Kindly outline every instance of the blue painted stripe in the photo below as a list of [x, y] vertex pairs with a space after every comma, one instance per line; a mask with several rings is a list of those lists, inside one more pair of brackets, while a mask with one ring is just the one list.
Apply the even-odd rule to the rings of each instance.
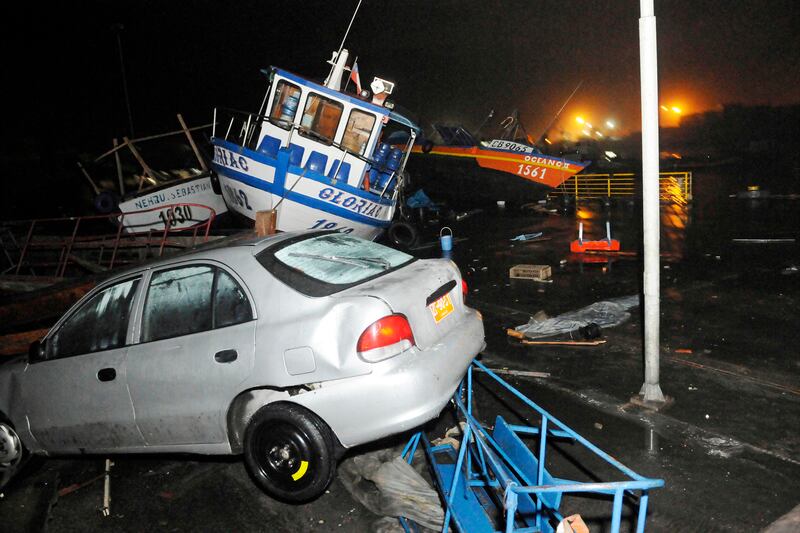
[[[335, 185], [332, 184], [332, 180], [323, 174], [312, 171], [306, 171], [304, 178], [308, 178], [323, 184], [354, 195], [372, 202], [387, 206], [394, 205], [390, 198], [380, 198], [380, 196], [371, 192], [349, 185], [341, 180], [337, 180]], [[213, 138], [212, 143], [228, 150], [234, 153], [245, 156], [258, 162], [269, 166], [276, 167], [276, 173], [275, 178], [276, 186], [279, 181], [279, 173], [277, 169], [277, 160], [260, 153], [222, 139], [217, 138]], [[298, 166], [289, 166], [289, 171], [294, 174], [301, 175], [304, 169]], [[212, 163], [217, 167], [236, 174], [244, 176], [246, 175], [230, 169], [230, 167], [221, 166], [216, 163]], [[247, 180], [243, 179], [241, 181], [250, 184]], [[275, 185], [275, 191], [279, 190]]]
[[242, 172], [236, 171], [224, 166], [212, 162], [212, 165], [217, 173], [229, 178], [234, 179], [248, 185], [270, 193], [280, 195], [283, 189], [267, 181]]
[[[287, 200], [291, 200], [300, 204], [350, 220], [378, 227], [387, 227], [391, 221], [383, 221], [365, 216], [327, 202], [292, 191], [287, 191], [285, 196]], [[214, 167], [215, 171], [227, 178], [238, 181], [250, 186], [276, 195], [281, 196], [283, 191], [272, 184], [268, 182], [243, 173], [232, 170], [216, 163], [212, 163]], [[337, 190], [338, 187], [331, 187]]]
[[289, 191], [286, 196], [287, 199], [315, 209], [333, 214], [347, 219], [377, 227], [388, 227], [392, 221], [383, 221], [371, 218], [334, 205], [330, 203], [292, 191]]

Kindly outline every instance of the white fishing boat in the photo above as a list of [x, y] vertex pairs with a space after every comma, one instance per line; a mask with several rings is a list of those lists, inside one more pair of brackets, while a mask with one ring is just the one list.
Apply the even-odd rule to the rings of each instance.
[[[267, 71], [269, 86], [258, 113], [250, 113], [215, 109], [212, 141], [214, 148], [212, 167], [229, 210], [255, 221], [257, 211], [274, 209], [277, 213], [277, 229], [281, 231], [308, 229], [333, 229], [371, 239], [377, 238], [392, 222], [404, 180], [404, 169], [419, 129], [412, 121], [397, 112], [387, 98], [395, 88], [393, 83], [376, 77], [370, 85], [371, 91], [361, 90], [356, 94], [342, 91], [342, 83], [347, 71], [348, 51], [340, 48], [329, 62], [332, 66], [329, 77], [321, 84], [275, 67]], [[409, 132], [405, 146], [392, 146], [382, 140], [386, 127], [396, 131], [399, 126]]]
[[[118, 210], [123, 214], [118, 220], [125, 232], [130, 234], [194, 228], [209, 222], [218, 222], [220, 216], [228, 211], [220, 191], [212, 182], [210, 170], [192, 135], [192, 131], [206, 128], [210, 125], [188, 128], [179, 113], [180, 130], [134, 139], [124, 138], [124, 142], [120, 144], [114, 141], [114, 147], [90, 162], [95, 178], [89, 175], [89, 170], [79, 163], [79, 167], [95, 192], [94, 205], [96, 211], [104, 215]], [[177, 160], [185, 161], [179, 154], [191, 148], [197, 160], [174, 166]], [[151, 158], [145, 158], [146, 153], [162, 154], [156, 165]], [[116, 174], [116, 180], [111, 178], [111, 174]]]

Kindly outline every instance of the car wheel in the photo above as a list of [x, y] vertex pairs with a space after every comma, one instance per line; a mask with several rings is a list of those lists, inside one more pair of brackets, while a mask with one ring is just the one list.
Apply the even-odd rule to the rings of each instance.
[[252, 416], [245, 433], [244, 456], [247, 467], [259, 486], [266, 492], [278, 499], [295, 503], [311, 500], [322, 494], [332, 480], [336, 465], [333, 438], [327, 425], [314, 414], [300, 406], [286, 403], [265, 405]]
[[0, 417], [0, 490], [9, 482], [22, 466], [27, 455], [26, 451], [13, 426], [4, 418]]

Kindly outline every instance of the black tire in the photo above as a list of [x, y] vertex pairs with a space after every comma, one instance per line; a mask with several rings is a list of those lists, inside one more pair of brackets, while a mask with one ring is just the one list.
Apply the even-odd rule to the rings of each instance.
[[220, 182], [217, 173], [211, 170], [210, 175], [210, 180], [213, 192], [218, 195], [222, 195], [222, 191]]
[[393, 244], [402, 248], [409, 248], [414, 245], [418, 237], [418, 233], [416, 228], [414, 225], [404, 222], [394, 222], [389, 228], [387, 234], [389, 239]]
[[258, 485], [267, 493], [277, 499], [292, 503], [300, 503], [314, 499], [321, 495], [332, 481], [336, 468], [334, 440], [329, 427], [314, 414], [300, 406], [288, 403], [275, 403], [262, 407], [253, 415], [246, 429], [244, 443], [244, 457], [246, 466]]
[[107, 214], [112, 212], [118, 208], [119, 200], [115, 194], [109, 191], [103, 191], [96, 196], [94, 202], [94, 206], [97, 211], [102, 214]]
[[0, 413], [0, 489], [2, 489], [21, 469], [28, 460], [29, 455], [17, 434], [12, 424]]

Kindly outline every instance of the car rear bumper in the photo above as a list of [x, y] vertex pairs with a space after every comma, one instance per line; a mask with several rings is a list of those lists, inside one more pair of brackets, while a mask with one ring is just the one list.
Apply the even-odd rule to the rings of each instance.
[[447, 403], [464, 375], [469, 364], [485, 345], [483, 324], [477, 312], [469, 310], [460, 325], [435, 345], [425, 350], [413, 348], [396, 357], [374, 364], [372, 374], [322, 383], [320, 388], [292, 397], [291, 400], [312, 410], [329, 425], [344, 447], [351, 447], [414, 428], [436, 417]]

